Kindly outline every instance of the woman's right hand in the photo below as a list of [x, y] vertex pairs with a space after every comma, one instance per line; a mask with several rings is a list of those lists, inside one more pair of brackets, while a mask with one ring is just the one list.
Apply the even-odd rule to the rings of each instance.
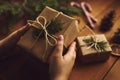
[[54, 50], [50, 57], [50, 68], [49, 66], [51, 80], [68, 80], [68, 78], [72, 69], [73, 68], [76, 56], [76, 51], [75, 50], [76, 46], [76, 42], [73, 42], [70, 46], [67, 52], [63, 57], [62, 53], [63, 55], [63, 47], [64, 39], [62, 35], [60, 35], [58, 39], [57, 45], [56, 45]]

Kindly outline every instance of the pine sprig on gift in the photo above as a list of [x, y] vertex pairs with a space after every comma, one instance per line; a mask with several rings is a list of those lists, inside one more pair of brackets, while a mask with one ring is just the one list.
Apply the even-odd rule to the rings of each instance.
[[99, 51], [105, 51], [105, 49], [107, 46], [106, 47], [107, 42], [103, 41], [99, 42], [97, 42], [97, 48], [101, 50]]
[[113, 43], [120, 44], [120, 28], [118, 28], [117, 33], [116, 31], [113, 37], [112, 40]]
[[[52, 35], [53, 35], [61, 31], [62, 30], [62, 26], [63, 24], [60, 20], [56, 19], [52, 19], [51, 21], [47, 23], [46, 28], [47, 32]], [[39, 35], [40, 33], [40, 38], [44, 38], [45, 34], [43, 30], [41, 28], [41, 30], [34, 28], [33, 31], [33, 38], [35, 38], [36, 39]]]
[[114, 22], [113, 22], [115, 15], [115, 10], [110, 11], [106, 16], [105, 15], [101, 22], [100, 27], [100, 31], [105, 32], [109, 31], [110, 29], [111, 31], [112, 26], [113, 28]]
[[100, 42], [95, 41], [94, 37], [90, 37], [86, 39], [83, 39], [83, 40], [90, 48], [90, 45], [92, 49], [93, 48], [97, 50], [98, 51], [105, 51], [105, 49], [107, 46], [106, 47], [107, 42], [103, 41], [98, 41]]
[[92, 45], [90, 44], [94, 43], [94, 41], [93, 37], [88, 37], [90, 38], [84, 39], [82, 40], [89, 45]]
[[63, 24], [60, 20], [56, 19], [52, 19], [50, 22], [50, 23], [47, 28], [47, 31], [51, 34], [55, 34], [61, 31], [62, 30], [62, 26]]

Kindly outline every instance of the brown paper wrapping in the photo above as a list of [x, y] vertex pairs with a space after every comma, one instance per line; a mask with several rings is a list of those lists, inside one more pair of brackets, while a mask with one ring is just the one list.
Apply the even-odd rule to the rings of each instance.
[[[82, 37], [77, 37], [78, 46], [80, 59], [81, 59], [81, 62], [86, 63], [97, 62], [102, 61], [106, 61], [109, 57], [110, 54], [112, 50], [109, 44], [110, 43], [105, 44], [109, 47], [106, 47], [104, 52], [96, 52], [98, 51], [93, 48], [87, 49], [88, 46], [86, 44], [83, 40], [86, 36], [80, 36]], [[102, 34], [98, 35], [95, 35], [95, 36], [98, 40], [107, 42], [109, 41], [107, 41], [105, 36]]]
[[[64, 14], [53, 9], [49, 7], [46, 7], [40, 14], [39, 16], [44, 16], [47, 20], [48, 21], [52, 20], [53, 18], [57, 18], [59, 20], [63, 23], [62, 28], [62, 30], [58, 33], [54, 35], [57, 36], [61, 34], [64, 36], [64, 47], [67, 48], [71, 43], [72, 42], [73, 42], [78, 35], [79, 31], [78, 27], [77, 22], [75, 19]], [[48, 45], [47, 49], [47, 53], [46, 50], [45, 39], [41, 39], [37, 41], [35, 45], [32, 49], [31, 51], [31, 47], [32, 47], [35, 40], [32, 35], [32, 32], [34, 27], [31, 27], [24, 35], [18, 43], [18, 45], [19, 45], [29, 51], [38, 58], [44, 62], [46, 62], [51, 52], [53, 47], [52, 47]]]

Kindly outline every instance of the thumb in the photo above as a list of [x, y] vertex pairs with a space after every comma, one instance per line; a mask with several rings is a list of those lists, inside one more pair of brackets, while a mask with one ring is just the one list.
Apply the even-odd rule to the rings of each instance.
[[70, 60], [73, 59], [75, 60], [76, 56], [76, 50], [75, 52], [76, 46], [76, 42], [73, 42], [70, 46], [67, 53], [64, 55], [64, 59]]
[[19, 40], [22, 35], [30, 28], [30, 25], [28, 24], [19, 29], [10, 34], [9, 36], [4, 39], [0, 41], [0, 45], [3, 49], [6, 48], [12, 48], [15, 44], [16, 46], [16, 44]]
[[63, 35], [60, 35], [57, 40], [57, 43], [52, 54], [51, 53], [50, 59], [53, 58], [61, 58], [62, 56], [63, 50], [63, 46], [64, 40]]

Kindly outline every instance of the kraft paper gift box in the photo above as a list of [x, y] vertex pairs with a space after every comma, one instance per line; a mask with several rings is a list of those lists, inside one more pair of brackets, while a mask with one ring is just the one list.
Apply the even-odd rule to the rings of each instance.
[[[66, 15], [61, 12], [59, 12], [49, 7], [45, 7], [38, 17], [41, 16], [43, 16], [47, 21], [48, 22], [55, 18], [56, 18], [56, 19], [61, 21], [61, 23], [63, 23], [61, 27], [62, 27], [62, 30], [59, 32], [55, 34], [54, 33], [55, 38], [59, 35], [61, 35], [61, 33], [64, 37], [64, 47], [67, 48], [75, 39], [78, 36], [79, 30], [77, 21], [73, 18]], [[43, 62], [47, 62], [49, 56], [52, 51], [52, 50], [54, 46], [51, 46], [47, 43], [48, 46], [46, 46], [46, 38], [41, 38], [37, 40], [35, 38], [34, 39], [32, 35], [33, 35], [34, 28], [38, 29], [38, 30], [40, 29], [36, 26], [37, 27], [31, 27], [22, 37], [18, 43], [18, 45], [24, 48], [35, 56], [39, 59], [43, 61]], [[48, 37], [48, 40], [49, 38], [51, 42], [53, 40]], [[55, 26], [56, 28], [58, 27], [56, 26]]]
[[[97, 35], [93, 35], [85, 36], [77, 37], [77, 41], [78, 45], [77, 44], [79, 56], [80, 57], [80, 61], [83, 63], [91, 63], [105, 61], [108, 59], [112, 50], [105, 36], [103, 35], [105, 34], [101, 34]], [[89, 39], [94, 39], [95, 37], [95, 41], [98, 42], [99, 45], [99, 42], [103, 42], [103, 45], [102, 43], [99, 47], [97, 46], [96, 45], [96, 49], [94, 44], [95, 42], [89, 44], [87, 43], [91, 40]], [[99, 48], [101, 45], [105, 47], [103, 48]]]

